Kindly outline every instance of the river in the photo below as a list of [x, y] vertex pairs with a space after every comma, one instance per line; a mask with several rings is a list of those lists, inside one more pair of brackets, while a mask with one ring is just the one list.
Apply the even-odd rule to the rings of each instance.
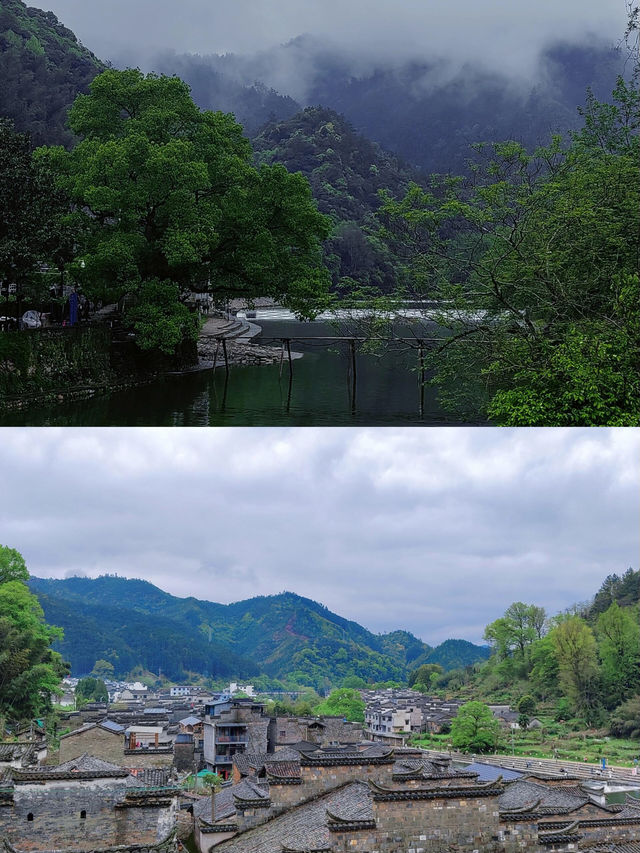
[[[35, 406], [22, 411], [7, 412], [0, 416], [0, 425], [105, 426], [262, 426], [441, 425], [455, 423], [440, 410], [433, 389], [425, 388], [421, 413], [416, 346], [396, 344], [376, 355], [357, 351], [355, 401], [349, 344], [345, 342], [309, 341], [304, 338], [330, 336], [343, 333], [324, 320], [301, 323], [279, 312], [259, 312], [255, 321], [262, 327], [263, 338], [257, 342], [271, 343], [272, 338], [290, 337], [292, 349], [305, 354], [294, 362], [291, 378], [286, 358], [281, 370], [279, 365], [231, 367], [228, 380], [223, 369], [181, 376], [165, 377], [138, 388], [102, 395], [86, 400]], [[407, 327], [394, 330], [399, 335], [409, 333]]]

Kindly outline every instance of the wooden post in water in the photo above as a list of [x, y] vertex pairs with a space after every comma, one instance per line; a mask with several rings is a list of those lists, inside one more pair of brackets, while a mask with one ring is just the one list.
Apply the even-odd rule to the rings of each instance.
[[229, 366], [227, 350], [226, 339], [224, 336], [222, 339], [223, 353], [225, 361], [225, 368], [226, 376], [229, 377]]
[[357, 383], [356, 360], [355, 339], [351, 338], [350, 341], [351, 361], [352, 377], [352, 392], [351, 396], [352, 408], [352, 412], [355, 412], [356, 406], [356, 391]]
[[279, 378], [282, 378], [283, 360], [284, 356], [285, 342], [283, 338], [282, 341], [279, 368]]
[[418, 341], [419, 346], [418, 353], [419, 381], [419, 411], [420, 417], [424, 417], [424, 386], [425, 376], [423, 354], [423, 340]]
[[290, 376], [293, 376], [292, 359], [290, 343], [290, 339], [286, 339], [286, 346], [288, 357]]

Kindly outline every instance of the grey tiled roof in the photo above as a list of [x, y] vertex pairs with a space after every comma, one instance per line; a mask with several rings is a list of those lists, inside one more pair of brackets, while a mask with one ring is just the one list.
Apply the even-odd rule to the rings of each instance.
[[516, 780], [508, 785], [505, 791], [499, 798], [499, 807], [502, 812], [515, 811], [536, 805], [536, 812], [550, 814], [563, 814], [572, 811], [589, 802], [589, 796], [576, 787], [553, 786], [521, 780]]
[[[236, 785], [221, 788], [217, 793], [215, 806], [216, 822], [223, 819], [227, 820], [236, 814], [235, 797], [248, 800], [260, 798], [268, 799], [268, 786], [257, 784], [256, 780], [244, 779]], [[211, 798], [205, 797], [195, 803], [193, 809], [194, 815], [210, 822], [212, 817]]]
[[326, 849], [331, 847], [331, 837], [328, 825], [330, 819], [327, 812], [340, 819], [358, 821], [371, 820], [373, 816], [370, 792], [365, 783], [353, 782], [292, 809], [287, 812], [218, 845], [216, 849], [223, 853], [245, 853], [249, 850], [253, 853], [282, 853], [283, 848], [297, 851]]
[[80, 771], [84, 772], [101, 771], [121, 771], [122, 767], [116, 764], [112, 763], [91, 755], [85, 752], [80, 756], [59, 765], [49, 768], [53, 771]]
[[297, 750], [287, 747], [272, 753], [237, 753], [234, 757], [233, 762], [241, 775], [252, 775], [261, 771], [267, 762], [271, 765], [283, 762], [297, 761], [299, 765], [300, 754]]

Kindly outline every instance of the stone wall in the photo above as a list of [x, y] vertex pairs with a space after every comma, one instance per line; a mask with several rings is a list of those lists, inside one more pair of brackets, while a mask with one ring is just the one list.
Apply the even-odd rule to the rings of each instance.
[[[467, 796], [446, 797], [434, 799], [382, 799], [374, 794], [373, 811], [377, 828], [370, 833], [377, 839], [376, 849], [383, 853], [394, 853], [399, 850], [420, 849], [426, 853], [439, 853], [446, 849], [481, 850], [485, 853], [498, 849], [497, 841], [500, 826], [497, 794], [485, 797]], [[359, 849], [370, 849], [365, 846]]]
[[172, 831], [175, 823], [176, 801], [175, 797], [162, 804], [145, 803], [122, 807], [127, 789], [121, 780], [98, 779], [94, 780], [61, 780], [56, 782], [19, 784], [15, 786], [12, 804], [0, 808], [0, 836], [6, 836], [11, 843], [18, 844], [21, 851], [42, 851], [60, 848], [67, 850], [79, 850], [128, 843], [150, 843], [162, 840]]

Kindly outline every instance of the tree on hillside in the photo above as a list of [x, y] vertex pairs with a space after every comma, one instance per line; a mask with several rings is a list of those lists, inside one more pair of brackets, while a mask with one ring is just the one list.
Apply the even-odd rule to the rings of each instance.
[[456, 749], [480, 753], [488, 751], [495, 747], [499, 729], [499, 724], [488, 707], [480, 702], [472, 701], [466, 703], [460, 707], [456, 716], [451, 722], [451, 736], [453, 745]]
[[92, 81], [89, 94], [78, 96], [68, 116], [71, 129], [83, 139], [70, 153], [61, 148], [40, 149], [41, 160], [48, 162], [74, 203], [73, 218], [80, 250], [71, 270], [87, 293], [109, 302], [127, 295], [131, 323], [138, 333], [139, 345], [173, 351], [179, 339], [197, 334], [195, 323], [178, 299], [189, 289], [209, 290], [220, 298], [272, 296], [304, 316], [311, 316], [326, 297], [329, 275], [320, 262], [320, 241], [329, 234], [329, 221], [316, 211], [306, 179], [279, 166], [255, 168], [251, 165], [251, 147], [231, 115], [199, 111], [191, 99], [188, 86], [177, 78], [143, 74], [137, 70], [107, 70]]
[[0, 546], [0, 584], [6, 583], [10, 581], [17, 581], [23, 583], [28, 582], [29, 574], [23, 557], [17, 550], [4, 546]]
[[343, 716], [347, 721], [364, 722], [364, 716], [365, 704], [357, 689], [340, 688], [332, 691], [325, 700], [314, 707], [313, 712], [319, 716]]
[[113, 664], [108, 661], [103, 659], [99, 659], [95, 663], [92, 669], [91, 675], [95, 678], [103, 679], [113, 679], [115, 670]]
[[572, 702], [575, 711], [585, 716], [588, 722], [594, 719], [599, 702], [599, 687], [597, 650], [595, 638], [591, 629], [579, 616], [570, 616], [558, 624], [552, 631], [552, 635], [558, 661], [560, 685]]
[[532, 153], [514, 141], [477, 146], [477, 159], [468, 178], [439, 177], [428, 191], [414, 185], [400, 203], [388, 199], [383, 210], [390, 242], [408, 258], [407, 284], [415, 291], [445, 305], [438, 319], [443, 329], [441, 340], [429, 356], [442, 404], [477, 418], [481, 412], [503, 425], [637, 425], [640, 421], [640, 379], [636, 367], [640, 357], [640, 319], [637, 311], [640, 186], [637, 180], [638, 145], [638, 88], [619, 79], [610, 105], [588, 97], [584, 130], [565, 142], [559, 137]]
[[541, 638], [546, 615], [544, 609], [533, 605], [528, 605], [522, 602], [514, 602], [506, 610], [504, 616], [489, 624], [485, 629], [484, 637], [490, 644], [493, 651], [501, 661], [515, 656], [523, 664], [531, 647], [536, 640]]
[[637, 686], [640, 662], [640, 627], [637, 620], [637, 613], [633, 615], [628, 608], [622, 608], [614, 601], [606, 611], [599, 616], [596, 625], [596, 634], [602, 667], [602, 675], [605, 699], [605, 703], [609, 708], [619, 704], [626, 695]]
[[7, 572], [9, 576], [17, 575], [16, 579], [0, 580], [0, 716], [12, 721], [19, 721], [43, 714], [51, 709], [51, 696], [58, 692], [61, 680], [69, 671], [59, 654], [51, 650], [51, 644], [62, 636], [61, 630], [45, 624], [42, 607], [21, 578], [25, 570], [24, 561], [18, 551], [0, 545], [0, 565], [5, 571], [9, 565], [14, 567]]
[[409, 674], [408, 685], [417, 689], [419, 684], [425, 687], [432, 687], [444, 671], [443, 667], [438, 664], [423, 664]]

